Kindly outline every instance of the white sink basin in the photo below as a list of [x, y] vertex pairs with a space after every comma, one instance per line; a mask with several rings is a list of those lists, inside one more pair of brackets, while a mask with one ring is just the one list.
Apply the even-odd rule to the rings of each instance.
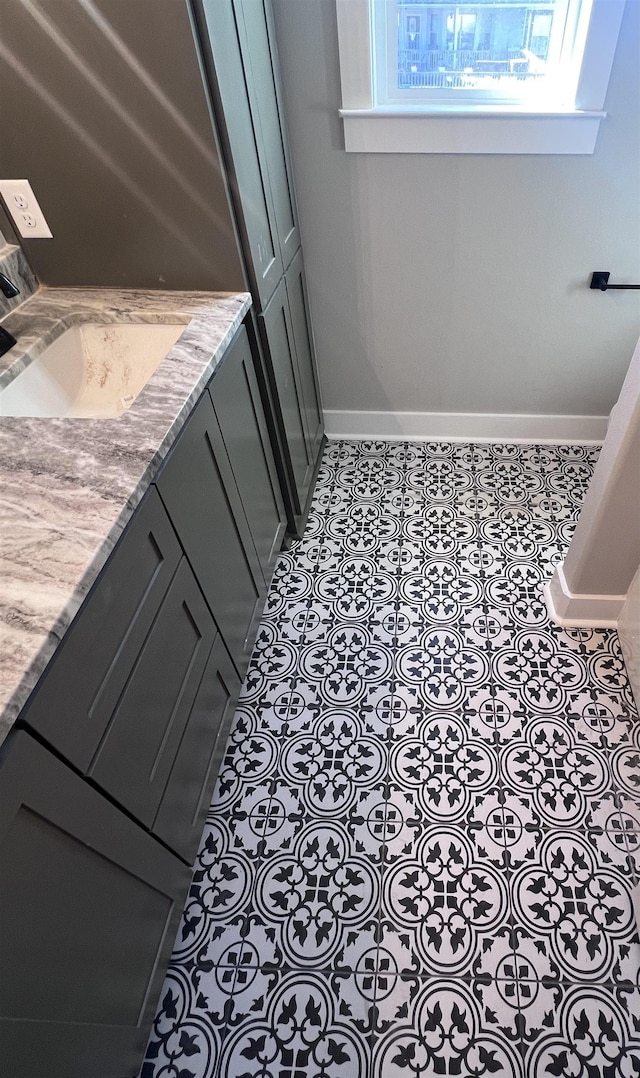
[[69, 328], [0, 393], [0, 415], [6, 416], [99, 418], [119, 416], [128, 410], [185, 328], [185, 324], [87, 324]]

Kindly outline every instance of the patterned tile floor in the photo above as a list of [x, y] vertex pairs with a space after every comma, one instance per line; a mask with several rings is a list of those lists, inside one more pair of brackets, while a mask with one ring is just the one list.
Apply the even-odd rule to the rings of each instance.
[[580, 1078], [629, 1078], [640, 1073], [640, 950], [630, 894], [640, 863], [640, 731], [615, 632], [560, 629], [549, 622], [540, 589], [565, 551], [597, 452], [582, 447], [334, 442], [327, 446], [305, 538], [280, 558], [204, 834], [195, 873], [142, 1073], [145, 1078], [407, 1078], [502, 1076]]

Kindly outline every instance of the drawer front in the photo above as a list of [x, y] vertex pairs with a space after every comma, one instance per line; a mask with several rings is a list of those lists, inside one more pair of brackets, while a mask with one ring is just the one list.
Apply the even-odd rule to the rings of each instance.
[[[193, 577], [187, 561], [183, 559], [153, 624], [139, 652], [135, 657], [125, 683], [109, 687], [111, 698], [117, 697], [99, 748], [87, 773], [91, 778], [150, 829], [169, 784], [175, 759], [197, 704], [201, 684], [216, 634], [215, 624]], [[178, 834], [187, 815], [180, 809], [176, 822]]]
[[215, 782], [226, 747], [226, 743], [240, 687], [240, 679], [219, 635], [212, 650], [195, 699], [191, 708], [189, 718], [153, 828], [154, 833], [180, 854], [190, 864], [194, 862]]
[[129, 671], [149, 632], [179, 564], [182, 552], [157, 492], [152, 488], [145, 497], [83, 605], [22, 714], [22, 718], [83, 772], [87, 769], [102, 739]]

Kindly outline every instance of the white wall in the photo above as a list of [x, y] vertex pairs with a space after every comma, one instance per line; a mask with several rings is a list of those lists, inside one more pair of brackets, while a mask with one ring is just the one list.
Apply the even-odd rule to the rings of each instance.
[[609, 425], [564, 561], [557, 566], [546, 591], [550, 613], [559, 624], [598, 627], [616, 627], [631, 583], [640, 563], [640, 340], [633, 356], [618, 399], [611, 413]]
[[638, 61], [640, 0], [628, 0], [607, 101], [609, 115], [601, 127], [595, 155], [586, 157], [377, 155], [347, 154], [343, 151], [335, 8], [333, 0], [273, 0], [322, 390], [326, 409], [390, 411], [481, 412], [605, 415], [615, 402], [640, 329], [639, 292], [597, 293], [586, 287], [592, 269], [610, 269], [613, 280], [640, 282], [640, 91]]

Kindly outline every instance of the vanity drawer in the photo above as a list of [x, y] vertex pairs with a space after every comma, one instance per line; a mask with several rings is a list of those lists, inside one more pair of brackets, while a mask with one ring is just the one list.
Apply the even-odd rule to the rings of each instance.
[[225, 752], [228, 735], [241, 685], [239, 677], [219, 634], [211, 651], [202, 681], [190, 712], [188, 721], [153, 826], [153, 832], [170, 847], [175, 850], [190, 864], [194, 862], [217, 775]]
[[82, 772], [87, 770], [101, 741], [130, 671], [152, 626], [180, 562], [182, 551], [156, 490], [151, 488], [140, 505], [82, 606], [21, 715], [22, 721], [35, 730]]
[[183, 558], [151, 629], [123, 685], [114, 685], [117, 702], [109, 715], [101, 743], [86, 775], [189, 863], [194, 860], [221, 753], [224, 749], [229, 724], [241, 684], [185, 557]]
[[102, 712], [102, 735], [95, 755], [85, 773], [151, 830], [200, 687], [216, 635], [215, 624], [184, 557], [157, 615], [141, 647], [126, 670], [113, 671], [102, 697], [111, 702]]

